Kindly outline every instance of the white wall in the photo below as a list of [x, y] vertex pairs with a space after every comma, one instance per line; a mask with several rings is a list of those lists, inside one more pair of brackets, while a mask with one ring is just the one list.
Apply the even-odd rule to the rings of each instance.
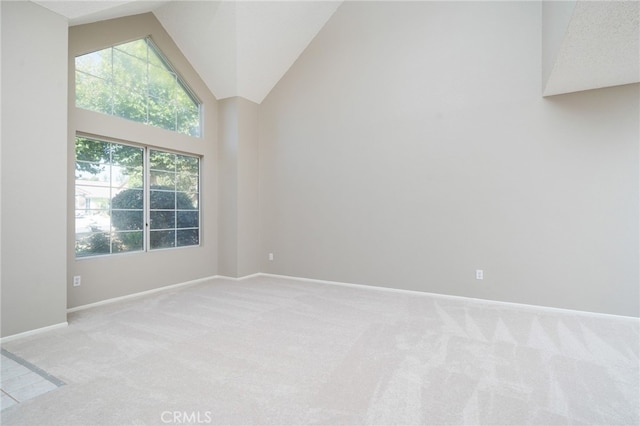
[[[638, 84], [542, 99], [541, 94], [541, 4], [530, 2], [406, 2], [344, 3], [260, 107], [260, 185], [262, 253], [275, 252], [274, 262], [263, 261], [262, 270], [273, 273], [634, 316], [639, 316], [638, 186], [639, 95]], [[485, 280], [475, 281], [475, 269], [485, 270]]]
[[[74, 139], [77, 132], [178, 151], [201, 156], [201, 190], [200, 195], [201, 217], [201, 246], [99, 257], [75, 259], [74, 250], [74, 216], [71, 210], [68, 216], [68, 236], [67, 257], [69, 265], [68, 292], [68, 308], [216, 275], [218, 268], [218, 180], [217, 166], [218, 110], [217, 102], [204, 83], [159, 23], [152, 13], [145, 14], [71, 27], [69, 31], [69, 100], [69, 118], [68, 157], [71, 165], [74, 160]], [[203, 137], [196, 138], [111, 116], [75, 108], [74, 75], [74, 58], [78, 55], [151, 35], [152, 39], [203, 103]], [[74, 182], [73, 167], [68, 167], [69, 206], [73, 206]], [[75, 274], [82, 276], [82, 286], [72, 287], [72, 278]]]
[[576, 6], [576, 0], [567, 0], [563, 1], [542, 1], [542, 79], [543, 89], [547, 83], [555, 65], [558, 53], [560, 52], [570, 22]]
[[67, 21], [59, 16], [30, 2], [3, 2], [1, 4], [2, 99], [1, 218], [1, 300], [2, 337], [66, 322], [67, 127]]

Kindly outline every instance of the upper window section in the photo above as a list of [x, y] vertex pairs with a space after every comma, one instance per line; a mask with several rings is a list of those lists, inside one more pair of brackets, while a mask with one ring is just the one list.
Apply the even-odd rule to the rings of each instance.
[[188, 135], [199, 137], [201, 133], [200, 103], [192, 92], [155, 45], [149, 37], [76, 57], [75, 62], [76, 107], [124, 118]]

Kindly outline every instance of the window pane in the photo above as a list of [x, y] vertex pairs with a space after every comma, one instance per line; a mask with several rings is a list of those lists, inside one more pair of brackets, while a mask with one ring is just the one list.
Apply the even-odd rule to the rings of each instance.
[[194, 136], [200, 136], [200, 103], [191, 93], [186, 84], [177, 74], [169, 62], [163, 58], [149, 37], [76, 57], [75, 61], [76, 75], [75, 87], [77, 107], [125, 118], [146, 124]]
[[[168, 103], [173, 104], [175, 97], [175, 91], [177, 84], [177, 78], [175, 74], [167, 70], [163, 67], [159, 67], [150, 65], [148, 70], [149, 72], [149, 94], [164, 101], [164, 103]], [[174, 109], [172, 104], [172, 113]]]
[[175, 228], [175, 211], [150, 211], [150, 225], [151, 229], [171, 229]]
[[110, 81], [79, 72], [76, 72], [76, 85], [75, 89], [76, 93], [76, 107], [107, 114], [112, 114], [112, 105], [113, 101], [112, 94], [112, 85]]
[[178, 123], [178, 132], [197, 137], [200, 136], [200, 106], [192, 101], [194, 100], [187, 94], [179, 90], [176, 94], [176, 112]]
[[195, 176], [184, 174], [179, 174], [176, 178], [176, 190], [186, 192], [198, 192], [198, 180], [197, 176]]
[[76, 156], [76, 160], [105, 164], [110, 162], [110, 143], [107, 142], [97, 141], [85, 138], [76, 138], [75, 150]]
[[92, 210], [76, 209], [75, 228], [77, 234], [96, 232], [101, 232], [99, 231], [108, 232], [109, 230], [109, 214], [108, 210]]
[[155, 210], [171, 210], [175, 209], [175, 192], [159, 191], [152, 190], [150, 193], [150, 209]]
[[94, 186], [76, 185], [76, 190], [75, 194], [76, 200], [82, 199], [84, 208], [88, 210], [90, 209], [94, 210], [99, 209], [108, 209], [110, 205], [110, 187], [106, 186]]
[[150, 231], [150, 249], [166, 248], [175, 247], [175, 231], [171, 230], [172, 231]]
[[89, 244], [89, 237], [92, 235], [89, 233], [83, 233], [81, 234], [76, 234], [75, 245], [75, 249], [76, 257], [86, 256], [90, 255], [90, 251], [88, 250]]
[[193, 175], [199, 175], [199, 159], [196, 157], [180, 155], [176, 155], [176, 171], [185, 173]]
[[146, 92], [148, 83], [147, 72], [147, 64], [146, 60], [127, 54], [116, 48], [113, 52], [113, 81], [114, 85], [128, 88], [135, 91]]
[[164, 60], [160, 56], [153, 43], [149, 38], [144, 41], [148, 44], [148, 59], [150, 66], [160, 67], [161, 68], [168, 69], [170, 68]]
[[130, 55], [142, 60], [146, 61], [147, 55], [147, 44], [144, 38], [138, 40], [119, 45], [114, 47], [115, 51], [123, 52]]
[[181, 210], [193, 210], [197, 209], [197, 194], [190, 194], [183, 192], [177, 192], [177, 208]]
[[118, 192], [112, 199], [112, 209], [118, 209], [142, 210], [144, 205], [144, 191], [141, 189], [127, 189]]
[[76, 57], [75, 60], [75, 67], [77, 71], [99, 77], [105, 80], [109, 80], [112, 72], [111, 67], [111, 49], [103, 49], [105, 50], [90, 53]]
[[116, 232], [112, 234], [113, 240], [112, 248], [114, 253], [128, 252], [135, 251], [139, 251], [143, 250], [143, 240], [144, 236], [143, 231], [134, 231], [132, 232]]
[[152, 150], [150, 152], [150, 169], [156, 170], [175, 171], [175, 165], [176, 155], [171, 153]]
[[109, 185], [109, 181], [105, 182], [99, 181], [90, 181], [78, 180], [76, 186], [76, 196], [84, 196], [92, 201], [99, 199], [103, 199], [107, 202], [102, 207], [98, 207], [92, 203], [88, 208], [108, 208], [111, 195], [111, 189]]
[[[165, 60], [161, 59], [154, 45], [150, 42], [149, 55], [149, 85], [150, 104], [157, 104], [156, 108], [150, 108], [150, 124], [159, 126], [168, 129], [178, 131], [182, 133], [190, 134], [189, 132], [181, 131], [177, 124], [178, 106], [175, 99], [179, 96], [191, 98], [187, 92], [186, 86], [175, 73]], [[197, 126], [199, 131], [200, 122], [198, 121]]]
[[86, 181], [83, 183], [96, 185], [99, 183], [110, 183], [110, 169], [108, 165], [98, 163], [94, 163], [78, 161], [75, 168], [76, 169], [75, 176], [75, 180]]
[[149, 124], [151, 125], [169, 130], [176, 130], [176, 123], [175, 110], [172, 103], [168, 103], [169, 101], [150, 96], [148, 97], [149, 115]]
[[134, 168], [138, 168], [142, 169], [143, 165], [143, 149], [138, 147], [116, 144], [112, 144], [112, 163], [115, 165], [125, 166]]
[[198, 211], [177, 211], [177, 224], [176, 228], [196, 228], [199, 226]]
[[111, 171], [112, 180], [111, 183], [114, 187], [121, 188], [137, 188], [141, 189], [143, 186], [143, 179], [142, 172], [143, 172], [141, 168], [129, 168], [116, 166], [112, 166]]
[[199, 229], [190, 229], [188, 230], [177, 230], [177, 246], [182, 246], [199, 245]]
[[156, 189], [175, 190], [175, 173], [171, 172], [157, 171], [152, 170], [150, 173], [150, 182]]
[[123, 86], [114, 86], [113, 101], [113, 114], [120, 117], [131, 120], [146, 123], [147, 121], [147, 100], [145, 92], [141, 90], [136, 90]]
[[139, 230], [143, 230], [144, 226], [144, 219], [142, 210], [112, 210], [111, 215], [112, 224], [114, 230], [118, 231]]
[[83, 257], [96, 255], [109, 254], [111, 251], [111, 239], [109, 233], [90, 233], [85, 235], [76, 236], [76, 243], [75, 245], [77, 257]]

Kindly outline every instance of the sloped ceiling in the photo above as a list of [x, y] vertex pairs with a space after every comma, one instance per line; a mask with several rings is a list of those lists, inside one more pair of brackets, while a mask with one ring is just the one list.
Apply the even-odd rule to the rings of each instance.
[[[311, 0], [277, 1], [223, 1], [215, 0], [187, 1], [180, 0], [168, 1], [32, 0], [40, 5], [68, 18], [70, 26], [152, 11], [218, 99], [239, 96], [260, 103], [295, 61], [340, 5], [343, 1]], [[549, 59], [543, 71], [544, 96], [625, 84], [640, 82], [639, 11], [640, 3], [636, 1], [599, 1], [577, 0], [557, 8], [549, 7], [547, 18], [557, 11], [565, 15], [554, 21], [563, 24], [555, 30], [559, 36], [552, 52], [543, 52]]]
[[152, 11], [218, 100], [239, 95], [256, 103], [261, 102], [291, 66], [340, 5], [342, 1], [156, 1], [76, 1], [34, 0], [34, 2], [68, 18], [71, 26]]
[[218, 99], [236, 96], [241, 96], [257, 103], [262, 101], [325, 24], [341, 3], [332, 1], [226, 2], [170, 2], [153, 12]]
[[[640, 82], [640, 1], [578, 1], [564, 3], [559, 6], [573, 8], [565, 15], [569, 18], [559, 47], [552, 52], [544, 52], [554, 57], [550, 71], [543, 92], [545, 96]], [[568, 11], [555, 10], [563, 14]]]
[[94, 22], [119, 17], [149, 12], [165, 3], [169, 3], [169, 0], [160, 0], [156, 1], [144, 0], [128, 0], [124, 1], [120, 0], [34, 0], [33, 2], [65, 17], [69, 20], [70, 25], [76, 25]]

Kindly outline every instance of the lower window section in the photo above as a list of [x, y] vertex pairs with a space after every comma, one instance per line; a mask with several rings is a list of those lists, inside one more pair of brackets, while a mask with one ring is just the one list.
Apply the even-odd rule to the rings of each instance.
[[150, 249], [158, 249], [199, 245], [199, 231], [196, 227], [195, 229], [186, 229], [150, 231]]
[[144, 235], [143, 231], [134, 231], [130, 232], [115, 232], [111, 233], [103, 232], [93, 232], [76, 234], [75, 249], [76, 257], [83, 257], [141, 251], [143, 250], [143, 245]]
[[198, 245], [199, 243], [199, 229], [186, 229], [184, 230], [178, 230], [176, 240], [179, 247], [185, 246]]
[[175, 231], [173, 230], [166, 231], [165, 229], [160, 231], [150, 231], [150, 249], [155, 249], [168, 248], [175, 247]]

